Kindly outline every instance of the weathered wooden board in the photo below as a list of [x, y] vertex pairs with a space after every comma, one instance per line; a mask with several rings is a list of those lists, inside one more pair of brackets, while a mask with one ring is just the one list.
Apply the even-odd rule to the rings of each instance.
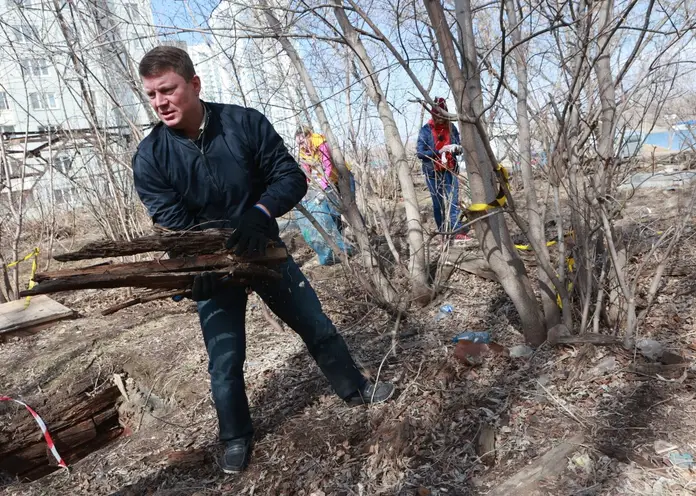
[[497, 282], [498, 280], [496, 275], [490, 267], [488, 263], [478, 251], [471, 251], [472, 246], [460, 246], [454, 245], [449, 248], [446, 265], [452, 266], [457, 269], [464, 271], [482, 278]]
[[508, 479], [488, 492], [486, 496], [506, 496], [517, 495], [522, 496], [535, 494], [542, 480], [556, 477], [566, 469], [568, 463], [566, 458], [578, 450], [584, 439], [583, 434], [577, 434], [567, 440], [562, 442], [542, 456], [535, 460]]
[[0, 340], [9, 335], [38, 326], [64, 319], [74, 316], [74, 311], [59, 303], [47, 296], [41, 295], [31, 299], [30, 304], [26, 307], [26, 300], [22, 299], [2, 304], [0, 304]]

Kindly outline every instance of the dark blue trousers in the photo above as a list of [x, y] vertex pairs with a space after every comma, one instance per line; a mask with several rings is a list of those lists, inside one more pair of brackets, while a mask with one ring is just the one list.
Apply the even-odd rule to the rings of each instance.
[[[253, 430], [243, 376], [243, 366], [245, 359], [245, 313], [247, 301], [247, 293], [244, 287], [231, 287], [220, 291], [214, 299], [198, 302], [198, 309], [203, 335], [209, 358], [209, 369], [213, 397], [218, 416], [220, 437], [222, 442], [253, 435]], [[322, 309], [317, 295], [293, 259], [289, 258], [281, 267], [282, 281], [252, 284], [252, 288], [277, 316], [297, 332], [338, 396], [346, 398], [358, 390], [364, 383], [365, 379], [355, 364], [343, 339]]]
[[[459, 222], [460, 211], [459, 204], [459, 184], [456, 175], [449, 171], [435, 171], [433, 166], [424, 164], [422, 168], [431, 197], [433, 205], [434, 217], [437, 227], [439, 231], [453, 231], [458, 229], [462, 226]], [[467, 229], [461, 232], [467, 232]]]

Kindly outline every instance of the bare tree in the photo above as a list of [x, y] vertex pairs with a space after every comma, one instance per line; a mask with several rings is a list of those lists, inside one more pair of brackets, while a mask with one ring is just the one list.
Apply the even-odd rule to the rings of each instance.
[[[473, 31], [471, 6], [468, 0], [456, 2], [456, 12], [461, 38], [463, 42], [462, 65], [459, 64], [453, 35], [446, 20], [442, 4], [438, 1], [425, 0], [425, 6], [435, 32], [450, 86], [455, 97], [464, 152], [472, 198], [475, 203], [487, 203], [496, 197], [498, 190], [495, 173], [498, 161], [493, 161], [487, 148], [490, 149], [481, 121], [484, 106]], [[531, 344], [540, 345], [546, 338], [545, 327], [540, 325], [542, 318], [523, 264], [515, 249], [501, 210], [500, 215], [484, 216], [473, 214], [481, 218], [475, 231], [486, 259], [514, 304], [520, 316], [525, 337]]]
[[387, 101], [370, 58], [355, 29], [351, 23], [339, 0], [334, 0], [334, 13], [348, 44], [355, 54], [363, 76], [363, 82], [370, 97], [378, 110], [383, 127], [385, 140], [390, 162], [395, 164], [403, 196], [407, 222], [407, 238], [409, 243], [411, 256], [409, 267], [414, 287], [414, 295], [417, 301], [427, 303], [430, 299], [430, 292], [428, 288], [428, 269], [425, 256], [423, 233], [418, 202], [406, 155], [406, 151], [393, 114]]
[[313, 81], [302, 60], [292, 44], [291, 40], [283, 35], [283, 27], [272, 11], [267, 1], [261, 0], [261, 4], [264, 8], [264, 15], [268, 26], [273, 32], [299, 74], [303, 82], [322, 130], [330, 146], [333, 163], [336, 165], [339, 175], [340, 198], [343, 212], [353, 228], [365, 263], [374, 284], [378, 291], [376, 295], [389, 305], [398, 304], [396, 293], [383, 271], [380, 262], [373, 253], [363, 218], [357, 207], [355, 196], [351, 191], [350, 182], [350, 173], [345, 165], [345, 160], [339, 143], [334, 134]]

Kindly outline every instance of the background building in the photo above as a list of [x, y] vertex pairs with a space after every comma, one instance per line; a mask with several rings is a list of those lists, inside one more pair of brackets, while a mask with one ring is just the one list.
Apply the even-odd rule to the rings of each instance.
[[221, 88], [220, 94], [226, 103], [233, 103], [255, 108], [265, 114], [291, 149], [294, 145], [294, 134], [300, 121], [300, 114], [298, 96], [299, 92], [291, 62], [276, 40], [269, 38], [256, 38], [252, 37], [265, 22], [259, 16], [261, 11], [227, 0], [222, 0], [210, 15], [209, 23], [212, 33], [230, 33], [225, 36], [214, 34], [214, 47], [209, 60], [215, 60], [222, 75], [220, 79]]
[[131, 189], [128, 166], [133, 144], [156, 118], [141, 90], [137, 70], [137, 61], [157, 43], [150, 1], [93, 0], [55, 4], [52, 0], [0, 0], [3, 15], [0, 19], [0, 130], [3, 134], [2, 161], [10, 172], [1, 176], [0, 191], [10, 202], [23, 195], [29, 215], [37, 214], [51, 204], [79, 206], [114, 196], [117, 189]]

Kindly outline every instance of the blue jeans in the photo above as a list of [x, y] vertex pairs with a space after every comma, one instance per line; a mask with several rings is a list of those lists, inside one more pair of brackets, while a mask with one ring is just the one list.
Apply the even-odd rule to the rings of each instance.
[[[432, 164], [426, 165], [424, 163], [422, 168], [431, 197], [434, 211], [434, 219], [439, 231], [453, 231], [462, 227], [459, 221], [460, 213], [458, 194], [459, 192], [459, 184], [456, 175], [449, 171], [435, 171]], [[468, 230], [461, 231], [466, 233]]]
[[[247, 301], [247, 293], [245, 287], [230, 287], [222, 290], [212, 299], [198, 303], [198, 311], [205, 343], [209, 358], [209, 371], [211, 378], [211, 387], [218, 418], [220, 439], [224, 441], [252, 436], [253, 430], [243, 376], [243, 366], [245, 359], [245, 313]], [[300, 335], [311, 354], [337, 394], [342, 398], [347, 398], [358, 390], [366, 380], [356, 366], [344, 341], [329, 318], [325, 315], [315, 292], [292, 258], [288, 258], [280, 267], [283, 278], [279, 281], [252, 284], [252, 289], [259, 295], [272, 311]]]

